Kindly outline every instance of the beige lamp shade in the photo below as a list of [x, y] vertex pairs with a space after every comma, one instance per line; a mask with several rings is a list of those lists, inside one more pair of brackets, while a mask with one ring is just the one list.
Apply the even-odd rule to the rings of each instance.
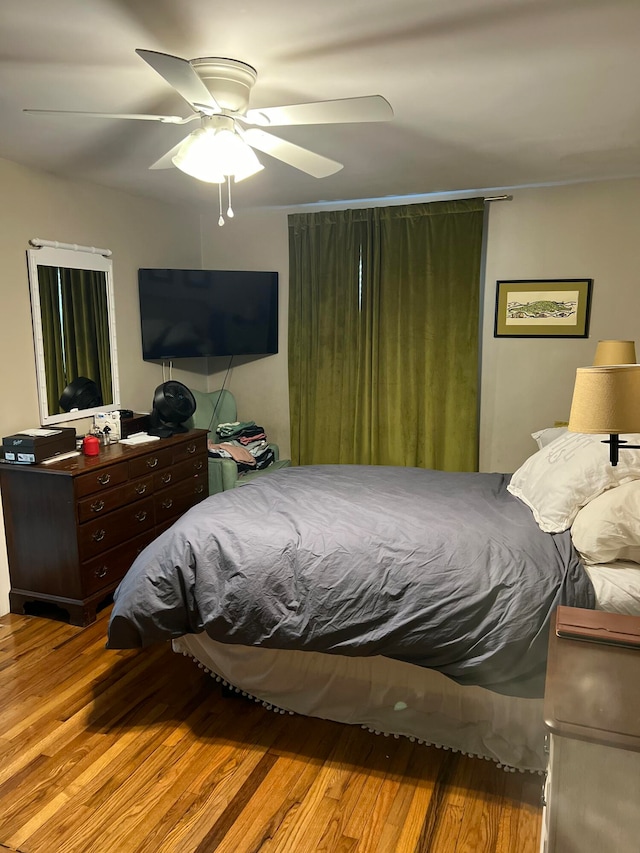
[[613, 340], [602, 340], [597, 343], [593, 366], [608, 365], [636, 364], [636, 359], [635, 345], [634, 341]]
[[568, 427], [569, 431], [591, 434], [609, 434], [640, 433], [640, 365], [594, 366], [577, 369], [572, 403]]

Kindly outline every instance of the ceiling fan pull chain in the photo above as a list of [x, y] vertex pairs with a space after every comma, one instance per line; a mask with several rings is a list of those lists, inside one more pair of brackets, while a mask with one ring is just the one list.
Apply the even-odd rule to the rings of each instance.
[[228, 190], [228, 201], [227, 218], [234, 218], [234, 212], [232, 208], [231, 201], [231, 176], [229, 175], [227, 176]]
[[226, 223], [222, 214], [222, 184], [220, 183], [218, 184], [219, 192], [219, 210], [220, 212], [218, 222], [218, 226], [222, 226]]

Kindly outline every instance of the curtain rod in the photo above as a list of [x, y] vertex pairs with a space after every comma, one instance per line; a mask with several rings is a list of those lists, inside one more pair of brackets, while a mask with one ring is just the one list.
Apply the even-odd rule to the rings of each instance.
[[486, 202], [500, 201], [509, 200], [513, 200], [513, 195], [500, 195], [502, 196], [485, 197], [484, 200]]
[[30, 245], [39, 248], [44, 247], [55, 248], [102, 255], [109, 258], [112, 254], [112, 250], [104, 249], [95, 247], [83, 246], [76, 244], [72, 244], [55, 241], [49, 241], [38, 238], [33, 238], [29, 240]]

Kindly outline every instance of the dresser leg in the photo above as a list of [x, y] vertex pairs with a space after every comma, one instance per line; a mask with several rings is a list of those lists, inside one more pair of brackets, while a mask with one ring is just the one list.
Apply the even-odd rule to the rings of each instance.
[[85, 627], [96, 621], [96, 607], [94, 603], [93, 605], [70, 605], [67, 607], [70, 619], [70, 624], [79, 627]]
[[11, 591], [9, 595], [10, 603], [10, 612], [17, 614], [51, 618], [69, 622], [72, 626], [85, 627], [96, 621], [97, 607], [105, 598], [84, 602], [77, 602], [44, 595], [39, 596], [21, 592]]

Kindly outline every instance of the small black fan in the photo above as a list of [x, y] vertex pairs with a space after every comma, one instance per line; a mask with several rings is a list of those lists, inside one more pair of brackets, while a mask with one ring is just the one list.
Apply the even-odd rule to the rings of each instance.
[[59, 400], [59, 406], [65, 412], [69, 412], [73, 410], [82, 410], [102, 406], [103, 400], [98, 385], [92, 380], [86, 377], [79, 376], [65, 387]]
[[153, 407], [150, 417], [150, 423], [149, 434], [164, 437], [168, 437], [177, 433], [187, 432], [187, 428], [184, 424], [193, 414], [196, 409], [196, 401], [188, 387], [177, 381], [170, 380], [157, 387], [154, 394]]

